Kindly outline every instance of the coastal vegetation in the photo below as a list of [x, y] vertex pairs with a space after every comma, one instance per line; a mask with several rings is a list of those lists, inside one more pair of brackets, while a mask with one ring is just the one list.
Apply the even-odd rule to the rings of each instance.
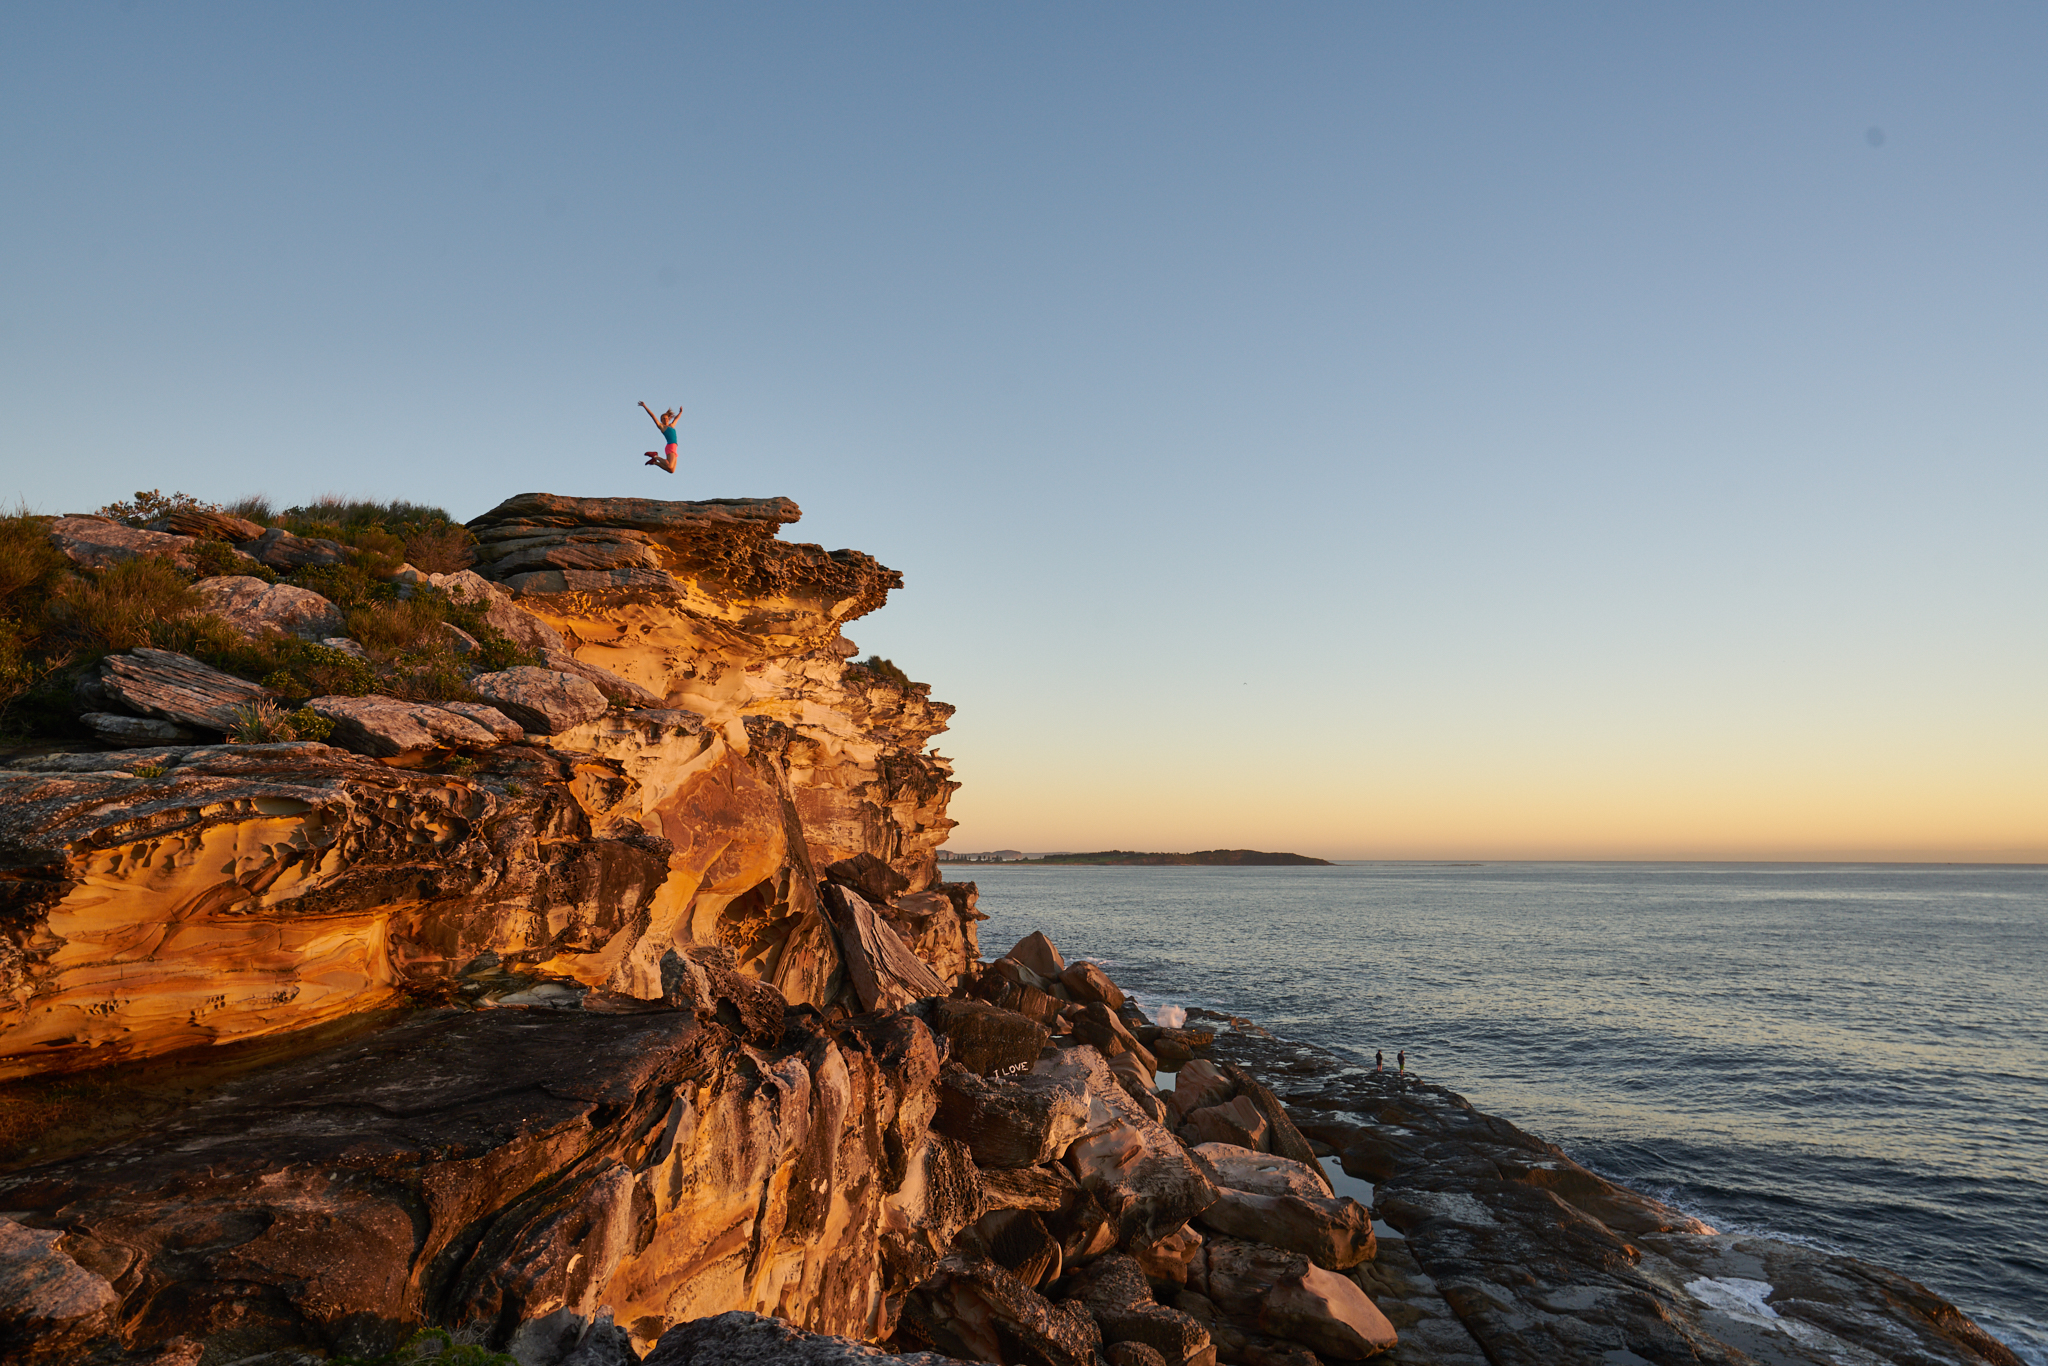
[[[173, 651], [267, 688], [289, 707], [276, 718], [252, 712], [233, 735], [321, 739], [321, 727], [295, 705], [314, 697], [382, 694], [421, 701], [475, 701], [468, 674], [539, 663], [539, 654], [512, 641], [487, 620], [487, 603], [476, 597], [460, 599], [420, 578], [455, 573], [473, 563], [473, 536], [442, 508], [409, 502], [324, 499], [278, 511], [260, 497], [219, 505], [180, 491], [147, 490], [102, 506], [93, 516], [135, 534], [131, 554], [68, 554], [53, 529], [60, 519], [19, 510], [0, 518], [0, 737], [12, 743], [84, 738], [76, 685], [104, 656], [143, 647]], [[207, 581], [230, 579], [288, 585], [333, 604], [332, 636], [320, 639], [238, 625], [208, 606]], [[263, 553], [262, 547], [281, 540], [283, 553]]]

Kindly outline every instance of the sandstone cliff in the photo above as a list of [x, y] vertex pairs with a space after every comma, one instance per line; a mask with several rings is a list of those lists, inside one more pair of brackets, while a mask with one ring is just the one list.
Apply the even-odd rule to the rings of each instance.
[[[316, 743], [149, 746], [27, 760], [0, 776], [0, 1078], [303, 1027], [449, 980], [478, 956], [646, 999], [659, 995], [662, 956], [680, 945], [723, 945], [795, 1000], [825, 1005], [844, 984], [814, 887], [825, 866], [864, 855], [894, 873], [904, 927], [929, 942], [942, 975], [955, 979], [973, 957], [971, 891], [933, 890], [951, 783], [947, 762], [926, 749], [952, 709], [859, 664], [841, 627], [880, 605], [901, 577], [864, 555], [776, 541], [798, 510], [787, 499], [681, 504], [522, 495], [476, 522], [482, 572], [435, 577], [435, 587], [489, 601], [493, 621], [540, 649], [547, 666], [472, 674], [472, 686], [500, 706], [410, 703], [375, 696], [314, 698], [310, 709], [345, 722], [333, 738], [364, 753]], [[263, 690], [158, 649], [107, 658], [89, 680], [95, 705], [202, 737], [222, 709], [205, 691]], [[200, 582], [281, 592], [229, 574]]]

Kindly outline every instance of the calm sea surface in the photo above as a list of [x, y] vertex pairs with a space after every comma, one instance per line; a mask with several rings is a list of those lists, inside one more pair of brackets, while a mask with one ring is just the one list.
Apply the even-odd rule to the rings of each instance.
[[1560, 1145], [1584, 1163], [1729, 1231], [1768, 1232], [1864, 1257], [1902, 1271], [1949, 1297], [2033, 1364], [2048, 1366], [2048, 869], [1953, 866], [1649, 864], [1371, 864], [1314, 868], [1042, 868], [952, 865], [947, 875], [980, 882], [985, 957], [1042, 928], [1069, 958], [1093, 957], [1144, 1004], [1202, 1005], [1251, 1017], [1277, 1032], [1363, 1058], [1406, 1048], [1412, 1069]]

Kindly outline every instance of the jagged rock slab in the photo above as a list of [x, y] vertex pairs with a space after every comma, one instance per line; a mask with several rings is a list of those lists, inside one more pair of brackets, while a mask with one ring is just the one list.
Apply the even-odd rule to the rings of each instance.
[[876, 914], [861, 895], [842, 885], [828, 884], [823, 894], [828, 916], [834, 925], [848, 974], [864, 1010], [893, 1010], [922, 999], [946, 996], [947, 988], [927, 964], [918, 958], [895, 930]]
[[560, 649], [543, 650], [545, 667], [559, 673], [570, 674], [588, 681], [608, 700], [627, 706], [643, 708], [661, 708], [663, 701], [661, 697], [640, 685], [598, 666], [587, 663]]
[[912, 1291], [906, 1302], [900, 1332], [958, 1359], [1008, 1363], [1026, 1361], [1042, 1366], [1093, 1366], [1101, 1334], [1085, 1310], [1052, 1304], [988, 1258], [957, 1253], [942, 1260], [935, 1273]]
[[1218, 1237], [1209, 1239], [1191, 1264], [1188, 1285], [1228, 1315], [1271, 1336], [1301, 1344], [1318, 1353], [1344, 1360], [1363, 1359], [1394, 1348], [1398, 1334], [1354, 1280], [1316, 1266], [1304, 1255], [1237, 1239]]
[[193, 739], [192, 734], [172, 722], [113, 713], [88, 712], [78, 718], [104, 743], [119, 747], [162, 746]]
[[345, 563], [348, 552], [337, 542], [322, 538], [305, 538], [280, 528], [272, 528], [250, 541], [241, 544], [240, 549], [271, 569], [286, 572], [302, 568], [326, 566]]
[[52, 543], [74, 563], [84, 568], [103, 569], [131, 559], [165, 555], [189, 570], [193, 567], [192, 550], [195, 543], [192, 537], [145, 530], [92, 516], [67, 516], [53, 519], [48, 532]]
[[442, 709], [467, 719], [491, 734], [500, 743], [515, 743], [525, 738], [523, 728], [497, 709], [486, 704], [469, 702], [451, 701], [438, 704]]
[[127, 654], [108, 655], [96, 666], [97, 693], [135, 713], [177, 724], [225, 733], [235, 725], [238, 710], [260, 702], [275, 702], [275, 694], [259, 685], [220, 671], [182, 654], [150, 647], [139, 647]]
[[336, 723], [331, 742], [358, 753], [378, 758], [418, 755], [436, 748], [487, 749], [501, 742], [497, 734], [474, 719], [441, 706], [378, 695], [359, 697], [333, 696], [314, 698], [306, 704], [312, 711]]
[[967, 1145], [979, 1166], [988, 1169], [1033, 1168], [1061, 1157], [1088, 1128], [1090, 1100], [1083, 1086], [1069, 1079], [1029, 1074], [999, 1079], [984, 1078], [959, 1067], [949, 1067], [941, 1077], [938, 1112], [933, 1121], [934, 1129]]
[[1195, 1150], [1209, 1165], [1220, 1199], [1199, 1216], [1204, 1226], [1217, 1232], [1306, 1254], [1319, 1266], [1344, 1271], [1373, 1259], [1377, 1250], [1370, 1209], [1350, 1197], [1329, 1197], [1323, 1174], [1295, 1161], [1223, 1143], [1204, 1143]]
[[254, 638], [278, 633], [315, 641], [343, 634], [347, 628], [345, 616], [335, 604], [316, 592], [286, 584], [272, 584], [252, 576], [223, 576], [201, 580], [195, 587], [201, 609], [219, 616], [238, 632]]
[[596, 686], [578, 675], [523, 665], [510, 669], [479, 675], [470, 681], [474, 691], [529, 732], [541, 735], [557, 735], [604, 715], [610, 704]]
[[807, 1333], [780, 1320], [734, 1310], [669, 1329], [646, 1359], [646, 1366], [952, 1366], [956, 1359], [929, 1352], [897, 1354], [844, 1337]]
[[878, 1246], [891, 1179], [872, 1141], [874, 1114], [903, 1111], [916, 1081], [867, 1044], [799, 1026], [779, 1046], [743, 1055], [732, 1036], [681, 1011], [620, 1015], [506, 1009], [432, 1012], [233, 1083], [164, 1126], [110, 1148], [0, 1177], [13, 1227], [0, 1226], [0, 1293], [0, 1330], [31, 1341], [11, 1360], [64, 1363], [109, 1346], [140, 1356], [183, 1340], [233, 1342], [236, 1356], [309, 1349], [373, 1357], [391, 1349], [409, 1322], [480, 1326], [496, 1349], [557, 1361], [607, 1306], [644, 1351], [669, 1325], [731, 1308], [775, 1310], [817, 1332], [866, 1335], [884, 1287]]
[[181, 508], [173, 511], [150, 523], [151, 530], [200, 539], [209, 539], [235, 544], [245, 543], [261, 536], [265, 529], [257, 523], [228, 513], [192, 508]]

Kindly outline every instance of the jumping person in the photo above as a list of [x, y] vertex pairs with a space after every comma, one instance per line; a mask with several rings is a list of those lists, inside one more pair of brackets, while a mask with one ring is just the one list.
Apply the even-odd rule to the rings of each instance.
[[661, 455], [651, 451], [646, 453], [646, 464], [656, 466], [671, 474], [675, 473], [678, 459], [678, 438], [675, 424], [680, 415], [680, 407], [666, 411], [657, 417], [643, 400], [640, 405], [648, 414], [662, 434], [666, 442], [665, 453]]

